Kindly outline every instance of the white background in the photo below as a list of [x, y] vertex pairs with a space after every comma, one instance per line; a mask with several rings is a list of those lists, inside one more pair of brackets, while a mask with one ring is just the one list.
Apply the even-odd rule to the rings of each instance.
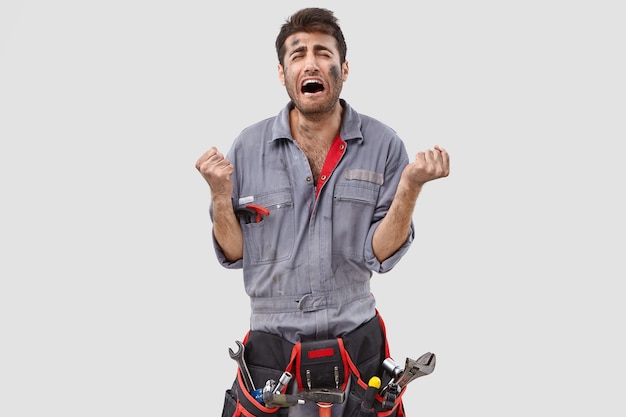
[[438, 356], [435, 372], [412, 383], [404, 397], [408, 416], [624, 416], [624, 319], [624, 191], [623, 142], [626, 138], [625, 15], [618, 1], [317, 1], [239, 1], [235, 2], [118, 0], [100, 1], [3, 1], [0, 7], [0, 245], [0, 416], [218, 416], [237, 367], [227, 354], [248, 328], [248, 306], [239, 271], [226, 271], [217, 264], [210, 241], [209, 188], [193, 166], [198, 156], [213, 144], [225, 152], [236, 134], [247, 125], [277, 113], [288, 98], [276, 75], [275, 37], [286, 16], [306, 5], [324, 6], [335, 10], [346, 36], [351, 73], [342, 94], [356, 109], [396, 128], [412, 154], [439, 143], [452, 154], [452, 175], [425, 186], [414, 215], [418, 239], [400, 265], [388, 274], [373, 276], [373, 289], [386, 324], [393, 357], [400, 362], [431, 350]]

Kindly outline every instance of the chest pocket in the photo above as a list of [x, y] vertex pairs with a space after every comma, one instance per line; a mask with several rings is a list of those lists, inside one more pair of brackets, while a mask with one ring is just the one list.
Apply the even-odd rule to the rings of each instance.
[[359, 259], [363, 258], [364, 246], [373, 216], [380, 189], [380, 185], [372, 182], [359, 180], [353, 180], [339, 184], [335, 187], [333, 199], [333, 219], [332, 224], [333, 252], [341, 252]]
[[260, 205], [268, 209], [270, 214], [261, 218], [259, 222], [241, 223], [244, 239], [244, 256], [248, 256], [252, 264], [266, 264], [288, 259], [292, 255], [295, 239], [295, 216], [292, 196], [289, 188], [276, 191], [255, 195], [254, 204]]

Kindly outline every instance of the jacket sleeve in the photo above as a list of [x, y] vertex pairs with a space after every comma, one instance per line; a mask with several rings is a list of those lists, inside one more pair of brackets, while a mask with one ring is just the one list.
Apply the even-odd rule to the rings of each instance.
[[384, 181], [380, 191], [371, 227], [370, 227], [365, 244], [364, 253], [366, 263], [369, 269], [378, 273], [385, 273], [390, 271], [406, 253], [410, 247], [414, 239], [415, 233], [413, 221], [411, 223], [410, 232], [405, 242], [393, 255], [381, 262], [380, 263], [374, 254], [372, 245], [373, 235], [382, 220], [387, 213], [394, 198], [400, 179], [403, 170], [409, 162], [408, 155], [404, 144], [397, 135], [393, 139], [390, 143], [389, 150], [384, 176]]

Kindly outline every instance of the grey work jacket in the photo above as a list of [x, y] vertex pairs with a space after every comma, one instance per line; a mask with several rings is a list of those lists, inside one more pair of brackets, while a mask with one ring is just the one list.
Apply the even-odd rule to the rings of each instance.
[[213, 240], [218, 259], [225, 268], [243, 268], [244, 286], [251, 303], [251, 330], [260, 330], [281, 336], [292, 342], [337, 337], [357, 327], [375, 315], [375, 300], [370, 290], [371, 272], [384, 273], [392, 269], [409, 248], [414, 236], [413, 223], [406, 242], [394, 255], [381, 263], [374, 256], [371, 243], [374, 231], [387, 212], [394, 196], [403, 169], [408, 163], [408, 156], [404, 145], [393, 129], [370, 117], [358, 113], [342, 99], [344, 110], [340, 136], [346, 145], [343, 155], [317, 196], [308, 160], [292, 137], [289, 126], [289, 114], [292, 104], [288, 103], [278, 115], [259, 122], [243, 130], [233, 143], [227, 157], [236, 169], [232, 177], [234, 183], [233, 204], [236, 209], [255, 204], [266, 207], [271, 212], [258, 222], [241, 219], [244, 241], [244, 258], [233, 263], [226, 260], [217, 242]]

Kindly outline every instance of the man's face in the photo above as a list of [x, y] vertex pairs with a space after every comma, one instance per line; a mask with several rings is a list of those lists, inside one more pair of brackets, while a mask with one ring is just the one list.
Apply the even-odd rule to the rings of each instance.
[[344, 83], [347, 79], [348, 73], [348, 62], [340, 63], [340, 57], [334, 37], [320, 33], [309, 33], [299, 32], [288, 37], [285, 42], [284, 67], [279, 64], [278, 68], [279, 78], [285, 87], [289, 96], [299, 111], [305, 115], [315, 115], [331, 111], [337, 103]]

